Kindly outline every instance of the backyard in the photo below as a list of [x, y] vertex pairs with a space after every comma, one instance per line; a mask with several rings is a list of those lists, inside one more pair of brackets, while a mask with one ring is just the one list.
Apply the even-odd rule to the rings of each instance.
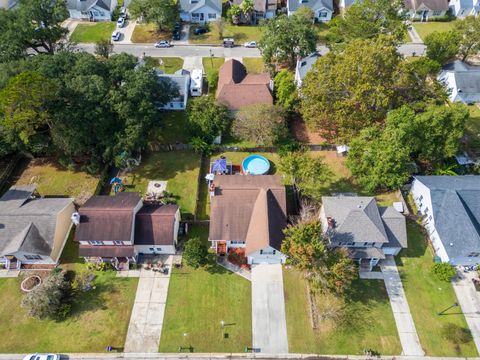
[[457, 308], [451, 310], [442, 315], [437, 314], [457, 301], [454, 291], [450, 283], [440, 281], [432, 275], [431, 269], [433, 262], [433, 250], [428, 246], [421, 226], [410, 219], [407, 224], [408, 238], [408, 249], [404, 249], [396, 259], [397, 264], [417, 331], [423, 348], [428, 356], [454, 356], [471, 357], [478, 356], [475, 345], [472, 340], [466, 343], [455, 343], [445, 338], [443, 333], [445, 325], [450, 323], [468, 329], [463, 313]]
[[38, 192], [42, 195], [46, 195], [69, 196], [75, 198], [75, 203], [82, 205], [90, 196], [94, 195], [100, 180], [98, 176], [90, 175], [82, 171], [74, 171], [66, 169], [61, 166], [52, 158], [38, 158], [30, 161], [28, 165], [18, 177], [15, 185], [26, 185], [36, 183]]
[[188, 119], [186, 111], [166, 111], [160, 114], [161, 117], [158, 128], [153, 129], [149, 139], [149, 144], [153, 145], [158, 144], [164, 144], [187, 143], [189, 139], [188, 128]]
[[[306, 281], [299, 271], [287, 267], [283, 271], [288, 340], [290, 353], [344, 354], [356, 354], [363, 355], [365, 349], [370, 349], [384, 355], [396, 355], [401, 353], [401, 346], [398, 338], [396, 326], [386, 290], [382, 280], [358, 280], [354, 282], [352, 290], [346, 297], [343, 320], [338, 321], [328, 320], [321, 320], [318, 324], [317, 329], [313, 329], [309, 312], [309, 303], [306, 286]], [[325, 295], [319, 295], [317, 302], [320, 303], [325, 300]]]
[[414, 22], [413, 25], [422, 40], [425, 40], [425, 37], [429, 34], [436, 31], [439, 32], [445, 32], [453, 29], [455, 25], [456, 21], [444, 22], [440, 22], [430, 21], [428, 22]]
[[237, 45], [243, 45], [243, 43], [250, 41], [260, 41], [262, 30], [262, 26], [250, 26], [244, 25], [240, 26], [228, 24], [224, 25], [223, 37], [219, 33], [217, 23], [210, 23], [209, 26], [210, 31], [204, 34], [196, 35], [193, 32], [196, 27], [192, 26], [190, 29], [190, 34], [189, 38], [191, 44], [221, 44], [223, 38], [233, 38]]
[[480, 154], [480, 108], [476, 105], [469, 105], [470, 116], [468, 120], [467, 118], [465, 129], [465, 139], [464, 137], [465, 150], [473, 155], [477, 155]]
[[167, 190], [172, 193], [181, 209], [183, 218], [191, 218], [195, 211], [195, 207], [197, 188], [197, 182], [200, 165], [200, 156], [190, 151], [176, 151], [174, 152], [157, 152], [145, 154], [142, 160], [141, 165], [135, 168], [130, 173], [123, 174], [127, 179], [126, 191], [135, 191], [143, 194], [147, 191], [148, 182], [152, 180], [159, 180], [168, 181]]
[[[170, 282], [164, 322], [160, 344], [159, 352], [178, 352], [179, 347], [193, 347], [193, 352], [242, 352], [246, 346], [251, 346], [252, 335], [251, 312], [251, 289], [250, 282], [216, 264], [213, 260], [203, 268], [195, 269], [185, 266], [180, 269], [173, 268]], [[199, 236], [207, 242], [208, 228], [198, 226], [190, 228], [189, 237]], [[225, 322], [224, 330], [220, 324], [221, 320]]]
[[70, 41], [78, 43], [94, 43], [101, 40], [110, 40], [112, 33], [116, 27], [116, 22], [98, 22], [96, 23], [86, 23], [78, 24], [73, 32], [70, 37]]
[[156, 24], [137, 24], [134, 29], [131, 39], [132, 43], [154, 43], [160, 40], [170, 40], [172, 36], [171, 32], [166, 31], [164, 32], [158, 32]]
[[247, 73], [261, 73], [265, 71], [264, 67], [264, 63], [262, 58], [243, 57], [243, 63], [247, 69]]

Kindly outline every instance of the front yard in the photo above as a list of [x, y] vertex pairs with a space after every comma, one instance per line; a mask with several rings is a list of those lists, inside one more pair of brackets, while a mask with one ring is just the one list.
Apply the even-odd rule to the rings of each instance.
[[261, 58], [252, 58], [247, 57], [243, 58], [243, 63], [247, 69], [247, 73], [260, 73], [265, 72], [263, 59]]
[[455, 21], [445, 22], [435, 22], [432, 21], [428, 22], [414, 22], [413, 25], [422, 40], [425, 40], [425, 37], [429, 34], [436, 31], [439, 32], [444, 32], [452, 30], [454, 27], [456, 22]]
[[189, 39], [191, 44], [221, 44], [224, 37], [225, 38], [233, 38], [237, 45], [243, 45], [243, 43], [250, 41], [259, 41], [262, 33], [262, 26], [250, 26], [244, 25], [238, 26], [229, 24], [225, 24], [223, 34], [221, 38], [216, 23], [210, 23], [209, 26], [210, 31], [208, 33], [200, 35], [195, 35], [193, 32], [196, 27], [192, 26], [190, 29]]
[[457, 301], [454, 291], [451, 284], [437, 280], [431, 273], [431, 267], [433, 263], [433, 250], [428, 246], [420, 225], [410, 220], [407, 225], [408, 237], [408, 248], [402, 251], [396, 260], [415, 325], [423, 348], [428, 356], [457, 357], [474, 357], [478, 355], [475, 345], [472, 340], [466, 343], [455, 343], [444, 337], [444, 327], [449, 323], [468, 329], [464, 316], [459, 308], [454, 308], [442, 315], [437, 314], [449, 307]]
[[183, 68], [183, 64], [184, 62], [183, 58], [177, 57], [146, 57], [146, 64], [150, 66], [155, 67], [161, 70], [167, 74], [173, 74], [177, 71]]
[[[251, 346], [252, 336], [251, 303], [251, 286], [250, 282], [230, 272], [213, 262], [202, 268], [196, 269], [185, 266], [180, 269], [174, 268], [171, 276], [159, 352], [178, 352], [179, 347], [193, 347], [193, 352], [242, 352], [246, 346]], [[207, 242], [208, 232], [208, 227], [192, 227], [188, 236], [199, 236]], [[220, 323], [223, 319], [225, 326], [222, 331]]]
[[167, 187], [167, 191], [172, 192], [177, 201], [182, 212], [182, 217], [187, 218], [192, 217], [195, 211], [195, 207], [197, 188], [197, 181], [200, 168], [200, 156], [190, 151], [173, 151], [171, 152], [158, 152], [145, 154], [142, 159], [141, 165], [135, 168], [130, 172], [121, 176], [126, 176], [127, 180], [126, 191], [136, 191], [143, 194], [147, 191], [148, 182], [152, 180], [159, 180], [168, 181]]
[[[318, 323], [317, 329], [313, 329], [310, 317], [309, 302], [306, 287], [306, 282], [301, 274], [293, 269], [285, 268], [283, 272], [289, 351], [293, 353], [342, 354], [354, 354], [363, 355], [365, 349], [370, 349], [378, 352], [382, 355], [396, 355], [401, 353], [401, 347], [397, 332], [396, 326], [387, 294], [382, 280], [356, 280], [351, 293], [346, 296], [344, 320], [339, 322], [331, 320], [323, 320]], [[318, 302], [324, 301], [324, 297], [320, 296]]]
[[168, 31], [159, 32], [155, 24], [137, 24], [134, 29], [131, 39], [132, 43], [155, 43], [161, 40], [171, 40], [172, 36], [172, 33]]
[[99, 22], [97, 23], [82, 23], [77, 26], [72, 34], [71, 33], [70, 39], [72, 42], [81, 43], [94, 43], [101, 40], [110, 40], [112, 33], [116, 27], [116, 22]]

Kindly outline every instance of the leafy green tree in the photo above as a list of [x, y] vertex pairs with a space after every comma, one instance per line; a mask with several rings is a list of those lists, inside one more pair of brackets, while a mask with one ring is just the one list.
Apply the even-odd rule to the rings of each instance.
[[107, 60], [113, 51], [113, 45], [110, 40], [100, 40], [95, 43], [95, 46], [94, 53], [98, 56]]
[[208, 262], [208, 244], [203, 240], [198, 237], [193, 237], [195, 238], [191, 238], [186, 242], [183, 253], [183, 258], [190, 267], [196, 268], [200, 267], [204, 265]]
[[318, 38], [317, 33], [311, 21], [300, 15], [294, 15], [291, 16], [281, 15], [267, 21], [260, 42], [259, 40], [258, 46], [261, 51], [264, 62], [272, 67], [283, 65], [291, 69], [294, 68], [298, 57], [304, 57], [315, 51]]
[[397, 43], [401, 43], [406, 33], [405, 19], [402, 0], [363, 0], [356, 2], [350, 6], [343, 17], [339, 17], [331, 23], [330, 30], [329, 39], [334, 39], [334, 42], [349, 42], [356, 39], [372, 39], [382, 35], [389, 35], [393, 37]]
[[462, 62], [463, 61], [467, 60], [470, 56], [478, 54], [480, 50], [480, 19], [475, 16], [470, 16], [458, 21], [455, 26], [455, 31], [460, 35], [461, 39], [459, 44], [459, 48], [458, 55], [462, 58]]
[[254, 5], [252, 0], [243, 0], [242, 5], [241, 3], [241, 8], [247, 22], [249, 23], [252, 21], [252, 17], [254, 10]]
[[243, 140], [251, 141], [258, 145], [271, 146], [276, 144], [288, 136], [288, 130], [286, 122], [286, 116], [285, 112], [281, 107], [264, 104], [257, 104], [255, 105], [247, 106], [238, 111], [233, 121], [232, 128], [232, 133], [237, 137]]
[[293, 111], [296, 110], [299, 101], [298, 97], [297, 88], [294, 79], [294, 73], [288, 70], [283, 69], [276, 75], [274, 80], [275, 84], [275, 92], [277, 104], [283, 106], [285, 109]]
[[173, 29], [175, 24], [179, 19], [180, 7], [178, 2], [174, 0], [133, 0], [129, 6], [129, 11], [132, 17], [136, 18], [140, 18], [148, 22], [154, 23], [160, 31], [171, 30]]
[[295, 11], [295, 15], [301, 17], [303, 17], [309, 21], [313, 23], [314, 22], [315, 14], [311, 7], [306, 6], [302, 5]]
[[227, 17], [230, 22], [235, 25], [238, 25], [240, 21], [240, 18], [242, 13], [242, 9], [239, 5], [235, 4], [234, 4], [232, 5], [231, 5], [227, 12]]
[[217, 135], [226, 135], [229, 129], [231, 122], [230, 113], [226, 107], [216, 102], [213, 96], [203, 96], [190, 101], [187, 111], [190, 125], [192, 128], [193, 134], [200, 137], [210, 144]]
[[446, 282], [450, 282], [452, 278], [456, 275], [456, 271], [454, 267], [451, 264], [447, 263], [436, 263], [432, 265], [432, 272], [436, 278], [442, 281]]
[[434, 32], [429, 34], [425, 37], [424, 42], [427, 48], [426, 53], [427, 57], [431, 59], [436, 61], [441, 64], [444, 64], [453, 59], [459, 52], [460, 46], [461, 37], [458, 32], [452, 31], [445, 32]]

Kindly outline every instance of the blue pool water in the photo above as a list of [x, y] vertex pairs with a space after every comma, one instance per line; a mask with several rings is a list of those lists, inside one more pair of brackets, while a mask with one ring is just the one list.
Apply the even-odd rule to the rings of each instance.
[[261, 175], [265, 174], [269, 171], [270, 167], [269, 160], [262, 156], [258, 155], [250, 155], [243, 160], [242, 165], [243, 171], [250, 174], [255, 175]]

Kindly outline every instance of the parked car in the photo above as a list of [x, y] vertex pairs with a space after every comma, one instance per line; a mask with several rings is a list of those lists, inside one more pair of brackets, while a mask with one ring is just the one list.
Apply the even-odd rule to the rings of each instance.
[[121, 35], [120, 31], [117, 31], [117, 30], [112, 33], [111, 40], [117, 42], [115, 41], [119, 41], [121, 37]]
[[226, 38], [224, 39], [223, 40], [223, 47], [230, 48], [234, 47], [235, 43], [234, 45], [234, 39], [230, 38]]
[[158, 42], [154, 44], [155, 48], [167, 48], [171, 46], [169, 42], [165, 40], [163, 40]]
[[60, 360], [60, 355], [56, 354], [29, 354], [24, 357], [23, 360]]
[[175, 30], [177, 31], [181, 30], [182, 26], [183, 25], [179, 22], [177, 22], [174, 27]]
[[204, 27], [199, 27], [194, 30], [194, 34], [197, 35], [205, 34], [206, 33], [210, 31], [206, 28]]
[[181, 38], [181, 36], [180, 31], [176, 30], [172, 33], [172, 39], [175, 40], [180, 40]]
[[126, 19], [128, 18], [127, 9], [125, 6], [123, 7], [121, 7], [120, 12], [120, 16]]
[[249, 48], [256, 48], [257, 46], [257, 45], [256, 41], [249, 41], [251, 42], [246, 42], [244, 45], [244, 47]]
[[124, 27], [125, 23], [125, 18], [123, 17], [119, 17], [117, 21], [117, 27], [122, 28]]

